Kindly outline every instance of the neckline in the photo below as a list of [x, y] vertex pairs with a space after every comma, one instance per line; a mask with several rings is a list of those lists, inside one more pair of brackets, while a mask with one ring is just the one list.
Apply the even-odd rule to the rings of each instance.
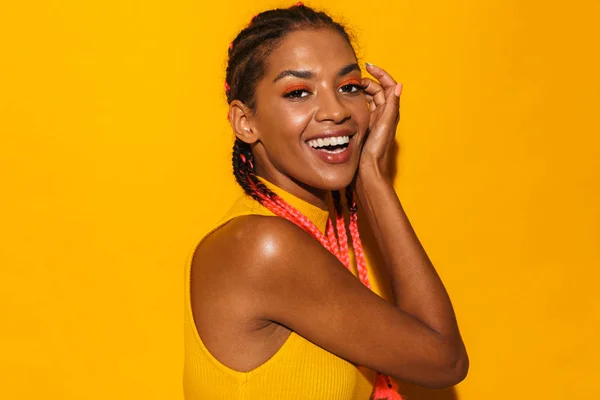
[[259, 176], [256, 177], [265, 184], [265, 186], [291, 205], [297, 209], [304, 215], [323, 233], [325, 233], [329, 216], [329, 210], [324, 210], [300, 198], [285, 190], [264, 178]]

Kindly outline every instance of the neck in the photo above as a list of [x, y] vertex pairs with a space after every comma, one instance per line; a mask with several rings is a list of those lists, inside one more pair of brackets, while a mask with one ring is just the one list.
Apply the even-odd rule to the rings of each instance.
[[266, 173], [266, 171], [262, 171], [258, 167], [256, 174], [289, 193], [309, 203], [326, 211], [328, 210], [328, 199], [330, 195], [330, 191], [315, 188], [289, 177], [281, 177]]

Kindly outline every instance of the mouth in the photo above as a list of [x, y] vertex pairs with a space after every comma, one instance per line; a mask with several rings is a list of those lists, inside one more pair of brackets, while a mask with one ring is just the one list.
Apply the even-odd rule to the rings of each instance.
[[347, 135], [345, 136], [341, 136], [325, 138], [314, 139], [306, 142], [309, 146], [318, 151], [331, 154], [338, 154], [343, 152], [349, 147], [350, 139], [355, 135]]
[[341, 135], [308, 140], [306, 143], [311, 150], [311, 152], [323, 161], [329, 164], [338, 164], [346, 162], [350, 159], [354, 147], [352, 144], [356, 141], [352, 140], [355, 134], [351, 134], [345, 135], [341, 134]]

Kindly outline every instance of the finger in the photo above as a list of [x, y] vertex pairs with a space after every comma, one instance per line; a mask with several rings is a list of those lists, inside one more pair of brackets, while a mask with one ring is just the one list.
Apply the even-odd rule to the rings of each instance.
[[380, 86], [383, 88], [384, 98], [386, 105], [383, 111], [383, 121], [388, 121], [395, 125], [399, 122], [400, 114], [400, 97], [402, 90], [402, 84], [397, 84], [395, 80], [384, 69], [371, 64], [367, 63], [367, 71], [376, 78], [380, 82]]
[[384, 90], [396, 88], [397, 82], [393, 79], [389, 73], [388, 73], [382, 68], [366, 62], [366, 70], [380, 82]]
[[389, 115], [390, 118], [394, 119], [397, 124], [399, 118], [400, 98], [402, 90], [403, 84], [401, 83], [395, 85], [392, 90], [387, 93], [386, 102], [386, 108], [384, 111], [384, 113]]
[[373, 99], [373, 96], [366, 94], [365, 93], [365, 98], [366, 98], [369, 110], [372, 111], [376, 108], [376, 106]]
[[387, 114], [388, 118], [396, 124], [399, 122], [400, 114], [400, 98], [402, 90], [403, 84], [401, 83], [395, 85], [392, 91], [390, 91], [386, 99], [386, 107], [383, 114]]
[[378, 83], [368, 78], [364, 78], [361, 80], [361, 84], [366, 95], [372, 96], [374, 102], [376, 106], [379, 106], [385, 104], [385, 95], [384, 88]]

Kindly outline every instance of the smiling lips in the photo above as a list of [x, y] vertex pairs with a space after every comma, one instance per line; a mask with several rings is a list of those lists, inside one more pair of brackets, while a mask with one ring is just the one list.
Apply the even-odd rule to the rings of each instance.
[[323, 161], [329, 164], [337, 164], [345, 162], [350, 158], [351, 153], [350, 146], [350, 140], [353, 135], [342, 135], [325, 137], [308, 140], [306, 143], [310, 146], [311, 150]]
[[310, 140], [307, 143], [312, 147], [316, 149], [331, 150], [326, 147], [336, 147], [336, 149], [330, 149], [333, 150], [342, 150], [348, 146], [343, 146], [348, 144], [350, 140], [350, 136], [338, 136], [336, 137], [322, 138]]

